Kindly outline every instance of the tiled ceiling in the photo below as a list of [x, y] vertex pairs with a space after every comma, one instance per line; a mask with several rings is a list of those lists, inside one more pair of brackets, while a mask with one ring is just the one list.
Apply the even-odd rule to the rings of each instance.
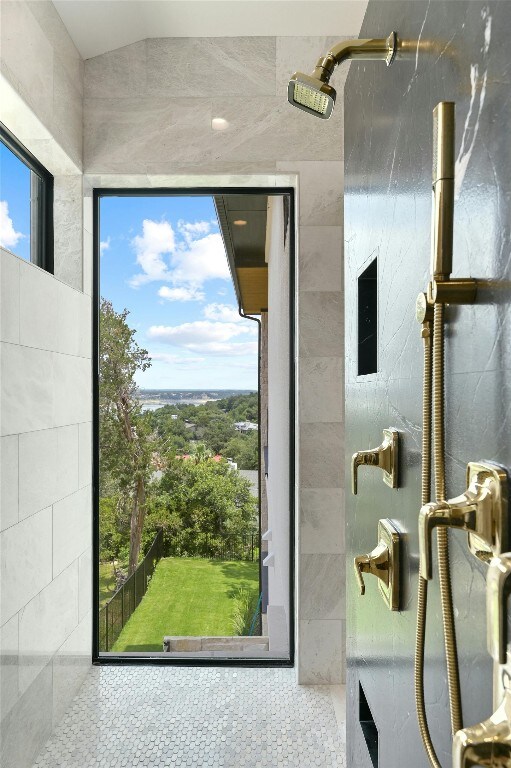
[[86, 59], [147, 38], [171, 37], [278, 36], [358, 36], [368, 0], [54, 0], [54, 4], [82, 57]]

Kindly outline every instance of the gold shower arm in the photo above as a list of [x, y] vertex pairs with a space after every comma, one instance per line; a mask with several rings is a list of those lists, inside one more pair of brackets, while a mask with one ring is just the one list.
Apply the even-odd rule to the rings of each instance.
[[357, 58], [365, 60], [384, 60], [389, 67], [396, 55], [398, 42], [396, 32], [392, 32], [386, 39], [355, 39], [339, 42], [325, 56], [320, 58], [312, 75], [327, 84], [336, 66], [347, 60]]

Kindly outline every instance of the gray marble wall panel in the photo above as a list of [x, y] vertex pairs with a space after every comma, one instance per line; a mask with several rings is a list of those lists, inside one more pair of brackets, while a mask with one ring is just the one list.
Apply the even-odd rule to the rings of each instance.
[[[466, 464], [471, 461], [494, 461], [511, 468], [510, 305], [510, 229], [511, 175], [508, 126], [511, 119], [509, 92], [510, 62], [507, 47], [511, 26], [511, 5], [497, 2], [383, 2], [370, 1], [361, 37], [396, 28], [402, 40], [413, 40], [413, 53], [388, 69], [375, 65], [351, 68], [345, 93], [346, 187], [346, 459], [356, 450], [378, 446], [383, 427], [394, 426], [401, 432], [401, 477], [399, 490], [386, 489], [375, 470], [365, 469], [357, 497], [347, 496], [348, 763], [364, 768], [372, 765], [359, 721], [359, 692], [362, 685], [379, 733], [379, 767], [406, 765], [422, 768], [430, 763], [423, 747], [415, 715], [413, 675], [419, 551], [418, 524], [421, 490], [422, 387], [422, 344], [414, 307], [416, 295], [428, 285], [431, 243], [431, 175], [433, 152], [433, 109], [442, 99], [456, 102], [456, 196], [454, 222], [453, 275], [483, 280], [474, 306], [446, 306], [445, 381], [446, 486], [449, 499], [466, 489]], [[450, 558], [464, 725], [472, 725], [492, 715], [492, 662], [486, 650], [485, 580], [488, 567], [469, 552], [465, 534], [450, 531]], [[441, 766], [452, 765], [452, 750], [437, 567], [429, 587], [425, 672], [425, 699], [434, 744]], [[375, 547], [378, 518], [392, 517], [403, 534], [401, 611], [387, 612], [372, 577], [367, 579], [366, 595], [361, 599], [349, 561]], [[378, 256], [378, 374], [357, 377], [357, 278], [373, 257]]]

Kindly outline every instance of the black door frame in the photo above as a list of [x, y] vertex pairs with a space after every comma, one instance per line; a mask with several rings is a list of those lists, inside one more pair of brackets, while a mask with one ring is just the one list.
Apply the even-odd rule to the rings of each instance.
[[[294, 598], [295, 568], [295, 409], [296, 374], [295, 367], [296, 354], [294, 326], [295, 322], [296, 249], [295, 234], [295, 189], [291, 187], [232, 187], [155, 188], [93, 188], [93, 228], [92, 367], [93, 416], [92, 445], [93, 482], [92, 489], [93, 519], [93, 552], [92, 585], [93, 592], [92, 643], [92, 663], [96, 665], [108, 664], [233, 667], [293, 667], [295, 654], [295, 602]], [[289, 203], [290, 272], [289, 285], [290, 357], [289, 426], [289, 505], [290, 525], [289, 548], [289, 659], [258, 658], [169, 658], [165, 652], [139, 655], [129, 654], [101, 653], [99, 649], [99, 395], [99, 318], [100, 296], [100, 202], [102, 197], [212, 197], [218, 194], [287, 196]]]

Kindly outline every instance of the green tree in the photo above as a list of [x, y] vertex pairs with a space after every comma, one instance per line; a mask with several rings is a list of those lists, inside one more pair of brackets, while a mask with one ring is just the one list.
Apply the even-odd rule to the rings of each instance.
[[238, 469], [250, 469], [254, 470], [258, 469], [259, 463], [259, 436], [258, 431], [254, 430], [245, 435], [237, 434], [226, 445], [222, 454], [227, 458], [231, 458], [237, 463]]
[[145, 537], [150, 540], [158, 528], [163, 528], [167, 539], [171, 541], [174, 535], [179, 534], [184, 541], [188, 543], [190, 551], [196, 551], [209, 536], [210, 545], [215, 536], [219, 540], [226, 536], [240, 536], [257, 532], [258, 501], [252, 496], [250, 483], [235, 471], [231, 470], [227, 463], [205, 459], [200, 461], [172, 459], [164, 471], [161, 480], [153, 488], [149, 502]]
[[109, 301], [102, 299], [100, 305], [99, 386], [101, 490], [116, 488], [120, 501], [116, 508], [129, 511], [130, 525], [129, 548], [129, 574], [137, 567], [140, 552], [146, 507], [146, 485], [151, 473], [151, 459], [154, 443], [151, 438], [150, 423], [143, 415], [136, 397], [135, 375], [137, 371], [145, 371], [151, 364], [147, 351], [139, 347], [135, 340], [135, 331], [127, 325], [128, 310], [117, 313]]

